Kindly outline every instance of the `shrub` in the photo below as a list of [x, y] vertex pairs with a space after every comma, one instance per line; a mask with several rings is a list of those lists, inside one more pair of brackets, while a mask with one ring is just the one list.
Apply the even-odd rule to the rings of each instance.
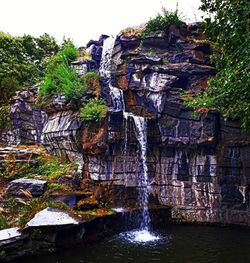
[[205, 34], [208, 39], [212, 41], [214, 51], [211, 59], [217, 70], [216, 76], [210, 79], [207, 87], [203, 93], [196, 94], [194, 98], [186, 96], [186, 104], [194, 108], [199, 112], [211, 109], [215, 109], [222, 113], [225, 119], [236, 119], [240, 120], [243, 128], [250, 130], [250, 90], [249, 86], [250, 72], [250, 57], [249, 53], [250, 39], [249, 28], [250, 28], [249, 5], [248, 1], [232, 0], [201, 0], [202, 5], [201, 9], [211, 14], [213, 19], [206, 19], [204, 23]]
[[66, 43], [61, 51], [51, 59], [46, 70], [46, 74], [43, 85], [41, 87], [39, 93], [40, 96], [51, 96], [57, 94], [63, 94], [68, 99], [76, 99], [82, 96], [82, 94], [86, 89], [86, 83], [83, 79], [78, 77], [77, 72], [73, 69], [70, 68], [70, 62], [76, 59], [79, 54], [78, 49], [70, 42]]
[[162, 8], [162, 14], [158, 13], [156, 17], [154, 18], [152, 18], [147, 22], [145, 27], [142, 32], [142, 38], [144, 38], [150, 34], [152, 32], [159, 33], [162, 31], [167, 31], [170, 25], [172, 25], [181, 26], [185, 24], [180, 18], [178, 14], [178, 10], [174, 11], [175, 12], [168, 11], [164, 8]]
[[80, 111], [80, 116], [83, 120], [88, 121], [99, 121], [106, 116], [107, 112], [107, 107], [103, 99], [99, 99], [95, 98], [94, 99], [90, 99], [88, 103], [84, 105], [84, 106]]

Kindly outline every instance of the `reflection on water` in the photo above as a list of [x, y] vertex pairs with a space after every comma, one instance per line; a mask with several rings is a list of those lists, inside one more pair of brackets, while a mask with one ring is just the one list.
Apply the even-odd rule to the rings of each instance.
[[[63, 251], [55, 255], [35, 257], [23, 259], [20, 263], [73, 263], [110, 263], [114, 262], [123, 263], [131, 262], [142, 263], [152, 262], [167, 263], [245, 263], [250, 262], [250, 230], [223, 228], [203, 226], [188, 226], [168, 225], [164, 231], [158, 231], [153, 235], [156, 239], [151, 242], [130, 242], [127, 238], [131, 232], [129, 232], [110, 237], [90, 245], [84, 245], [76, 250]], [[143, 238], [148, 236], [141, 235]]]

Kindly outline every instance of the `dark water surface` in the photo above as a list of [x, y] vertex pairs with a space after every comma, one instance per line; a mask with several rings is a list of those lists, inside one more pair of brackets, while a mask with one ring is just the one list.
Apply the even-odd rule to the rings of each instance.
[[91, 245], [85, 245], [80, 248], [64, 251], [53, 255], [27, 258], [19, 262], [24, 263], [98, 263], [110, 263], [114, 262], [121, 263], [127, 263], [131, 262], [142, 263], [152, 262], [167, 263], [246, 263], [250, 262], [250, 230], [204, 226], [169, 225], [165, 230], [156, 232], [161, 238], [157, 241], [145, 243], [134, 243], [125, 239], [124, 234], [106, 238]]

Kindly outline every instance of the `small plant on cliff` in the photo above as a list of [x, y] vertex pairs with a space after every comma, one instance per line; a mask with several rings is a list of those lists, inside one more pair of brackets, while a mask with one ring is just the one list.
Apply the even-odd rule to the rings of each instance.
[[53, 57], [51, 59], [46, 70], [46, 74], [43, 85], [41, 87], [39, 92], [40, 96], [52, 96], [56, 94], [63, 94], [67, 99], [79, 98], [86, 89], [86, 85], [82, 78], [79, 78], [75, 70], [70, 68], [70, 63], [78, 57], [79, 53], [78, 49], [74, 46], [72, 42], [67, 42], [64, 46], [62, 50], [60, 51]]
[[0, 230], [4, 229], [9, 227], [9, 225], [7, 220], [1, 213], [0, 211]]
[[88, 103], [84, 105], [82, 109], [80, 111], [80, 116], [83, 120], [88, 121], [99, 121], [105, 117], [107, 113], [107, 109], [108, 109], [103, 99], [99, 99], [95, 98], [94, 99], [90, 99]]
[[119, 33], [122, 35], [129, 38], [138, 37], [140, 37], [142, 32], [142, 28], [138, 27], [129, 27], [124, 29]]
[[40, 156], [37, 158], [35, 163], [31, 162], [21, 163], [16, 162], [15, 156], [9, 155], [6, 160], [7, 162], [2, 165], [2, 168], [0, 173], [0, 177], [7, 181], [9, 181], [18, 178], [27, 177], [32, 178], [36, 176], [40, 176], [47, 177], [49, 182], [54, 182], [58, 178], [65, 176], [65, 175], [74, 174], [77, 169], [77, 165], [75, 164], [53, 156], [45, 155]]
[[10, 106], [8, 105], [4, 105], [0, 106], [0, 135], [4, 129], [6, 128], [8, 128], [6, 129], [11, 128], [12, 123], [10, 117], [9, 118]]
[[98, 98], [100, 97], [101, 89], [99, 79], [100, 77], [98, 72], [86, 72], [82, 77], [83, 81], [85, 84], [87, 88], [87, 89], [92, 91], [96, 98]]
[[151, 32], [159, 33], [162, 31], [167, 31], [170, 25], [172, 25], [181, 26], [185, 24], [180, 18], [178, 12], [178, 10], [174, 11], [175, 12], [168, 11], [164, 8], [162, 8], [162, 14], [158, 13], [156, 17], [154, 18], [152, 18], [147, 22], [145, 27], [142, 32], [142, 38], [144, 38], [148, 36]]

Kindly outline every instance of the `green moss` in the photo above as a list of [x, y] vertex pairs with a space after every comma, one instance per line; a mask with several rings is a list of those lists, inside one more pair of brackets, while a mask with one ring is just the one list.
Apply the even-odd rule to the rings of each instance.
[[5, 259], [6, 257], [6, 252], [2, 249], [0, 249], [0, 259]]
[[80, 117], [85, 121], [99, 121], [105, 117], [107, 113], [108, 108], [105, 104], [104, 100], [103, 99], [99, 99], [95, 98], [94, 99], [90, 99], [88, 103], [84, 105], [82, 109], [80, 111]]
[[0, 230], [8, 228], [9, 226], [8, 222], [5, 216], [1, 214], [0, 215]]
[[175, 123], [175, 121], [173, 120], [164, 120], [164, 122], [162, 124], [163, 127], [167, 129], [169, 129], [173, 127]]
[[169, 64], [169, 60], [167, 58], [163, 58], [162, 62], [163, 60], [163, 65], [165, 65]]
[[54, 191], [67, 191], [68, 189], [69, 188], [65, 185], [64, 185], [57, 183], [50, 183], [48, 186], [49, 191], [53, 192]]
[[147, 55], [151, 57], [153, 57], [157, 55], [157, 53], [155, 49], [153, 48], [151, 48], [147, 51]]
[[42, 231], [39, 229], [33, 229], [31, 232], [30, 236], [31, 240], [40, 239], [43, 237]]
[[6, 127], [7, 129], [12, 127], [12, 122], [9, 115], [10, 110], [10, 106], [8, 105], [4, 105], [0, 106], [0, 135], [2, 131], [3, 131]]

